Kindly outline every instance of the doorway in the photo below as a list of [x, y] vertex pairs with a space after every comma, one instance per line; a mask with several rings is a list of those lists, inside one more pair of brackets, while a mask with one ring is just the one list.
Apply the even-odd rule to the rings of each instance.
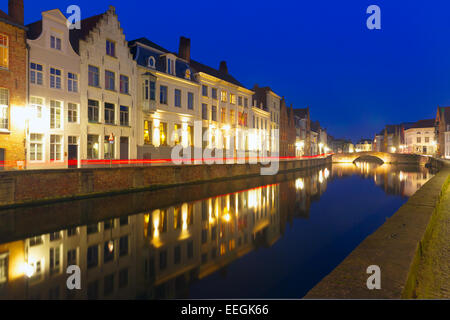
[[4, 170], [5, 166], [5, 149], [1, 148], [0, 149], [0, 171], [3, 170]]
[[68, 167], [71, 168], [78, 168], [78, 141], [77, 137], [73, 136], [69, 136], [68, 139]]
[[123, 160], [128, 160], [129, 158], [129, 138], [127, 137], [121, 137], [120, 140], [120, 159]]

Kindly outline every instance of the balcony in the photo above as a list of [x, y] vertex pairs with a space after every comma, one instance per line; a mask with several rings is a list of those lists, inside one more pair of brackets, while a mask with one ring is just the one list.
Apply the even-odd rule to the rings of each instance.
[[143, 100], [142, 103], [142, 111], [151, 114], [156, 112], [156, 101], [154, 100]]

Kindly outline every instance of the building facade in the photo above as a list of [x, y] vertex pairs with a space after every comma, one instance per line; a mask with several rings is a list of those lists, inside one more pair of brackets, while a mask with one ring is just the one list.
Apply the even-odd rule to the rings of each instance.
[[443, 158], [450, 159], [450, 107], [438, 107], [436, 121], [436, 126], [437, 134], [436, 132], [438, 146], [437, 151], [437, 156]]
[[311, 155], [311, 129], [310, 112], [309, 107], [302, 109], [294, 109], [294, 113], [296, 130], [296, 141], [295, 145], [296, 151], [296, 156], [307, 156]]
[[369, 152], [374, 150], [373, 147], [373, 141], [369, 139], [361, 139], [355, 146], [355, 151], [358, 152]]
[[28, 25], [29, 67], [29, 90], [30, 120], [27, 135], [27, 167], [31, 169], [79, 167], [80, 159], [80, 139], [81, 135], [80, 118], [80, 57], [72, 48], [65, 17], [59, 9], [42, 12], [42, 20]]
[[9, 10], [8, 14], [0, 10], [0, 170], [5, 169], [20, 169], [25, 167], [26, 149], [25, 144], [26, 138], [27, 122], [27, 66], [26, 29], [24, 26], [24, 13], [23, 0], [9, 0]]
[[436, 132], [435, 123], [435, 119], [431, 119], [429, 120], [421, 120], [417, 122], [410, 128], [405, 131], [405, 135], [406, 149], [408, 153], [427, 155], [431, 156], [435, 154], [437, 150]]

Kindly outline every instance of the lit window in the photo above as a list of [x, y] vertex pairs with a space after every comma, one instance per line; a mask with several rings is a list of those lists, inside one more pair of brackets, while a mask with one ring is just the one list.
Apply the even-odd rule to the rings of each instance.
[[52, 49], [61, 50], [61, 38], [55, 37], [56, 36], [51, 36], [50, 43], [50, 45]]
[[42, 161], [43, 159], [43, 135], [41, 134], [30, 134], [30, 160], [33, 161]]
[[68, 72], [68, 91], [71, 92], [78, 92], [78, 75], [73, 73]]
[[78, 108], [77, 104], [72, 103], [68, 103], [68, 122], [72, 123], [76, 123], [78, 119]]
[[152, 122], [147, 120], [145, 120], [144, 123], [144, 144], [149, 145], [153, 144], [152, 143]]
[[50, 87], [53, 88], [57, 89], [61, 89], [61, 70], [54, 68], [50, 68]]
[[167, 146], [167, 123], [160, 122], [160, 145], [165, 146]]
[[8, 254], [1, 254], [0, 257], [0, 284], [6, 283], [8, 280]]
[[88, 135], [87, 140], [87, 153], [88, 159], [98, 159], [99, 155], [99, 139], [98, 135]]
[[53, 129], [60, 129], [61, 127], [61, 103], [62, 102], [58, 101], [51, 100], [50, 105], [50, 128]]
[[39, 64], [33, 63], [31, 63], [30, 66], [30, 81], [32, 84], [43, 85], [43, 66]]
[[9, 40], [8, 36], [1, 34], [0, 35], [0, 68], [4, 68], [7, 69], [9, 64]]
[[34, 109], [36, 119], [37, 118], [42, 118], [42, 111], [44, 103], [42, 98], [36, 97], [30, 97], [30, 104], [31, 104], [33, 109]]
[[114, 143], [110, 143], [109, 138], [109, 136], [105, 136], [104, 139], [104, 159], [114, 159], [115, 157], [115, 145]]
[[236, 104], [236, 95], [234, 94], [230, 94], [230, 103], [232, 104]]
[[53, 161], [61, 161], [62, 159], [62, 137], [58, 135], [51, 135], [50, 144], [50, 160]]
[[4, 88], [0, 88], [0, 129], [8, 130], [9, 126], [9, 92], [8, 90]]
[[227, 102], [227, 92], [225, 91], [221, 91], [221, 101], [223, 102]]
[[106, 40], [106, 53], [107, 55], [112, 57], [116, 57], [115, 42], [114, 42], [110, 40]]

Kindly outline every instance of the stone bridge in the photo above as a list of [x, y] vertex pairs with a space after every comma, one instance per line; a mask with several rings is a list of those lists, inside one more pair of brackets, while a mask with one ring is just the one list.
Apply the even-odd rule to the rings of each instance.
[[371, 152], [366, 152], [344, 153], [334, 154], [332, 157], [332, 161], [335, 163], [352, 163], [356, 160], [360, 159], [363, 160], [376, 159], [380, 160], [384, 163], [391, 164], [424, 164], [428, 162], [428, 158], [423, 156], [412, 154], [389, 153], [383, 152], [377, 152], [373, 151]]

